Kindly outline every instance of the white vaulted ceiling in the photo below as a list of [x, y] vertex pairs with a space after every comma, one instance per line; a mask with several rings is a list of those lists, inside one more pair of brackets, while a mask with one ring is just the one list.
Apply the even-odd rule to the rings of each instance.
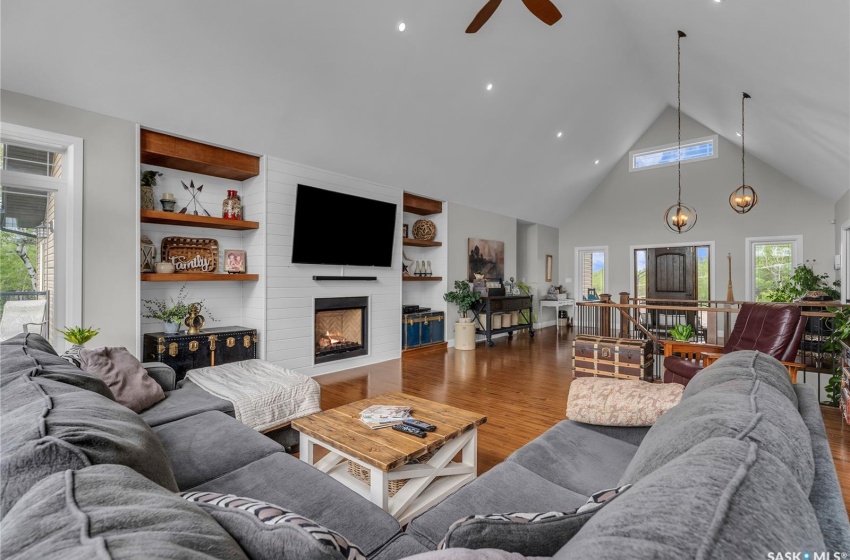
[[734, 142], [740, 126], [740, 91], [754, 96], [747, 106], [747, 149], [802, 184], [834, 201], [850, 187], [850, 9], [846, 0], [640, 0], [554, 0], [565, 17], [551, 29], [534, 18], [519, 0], [506, 0], [479, 33], [467, 36], [463, 30], [486, 0], [242, 0], [150, 0], [130, 2], [109, 0], [2, 0], [2, 87], [133, 121], [184, 136], [274, 156], [549, 225], [560, 225], [667, 106], [675, 104], [675, 31], [682, 28], [690, 35], [683, 46], [684, 112]]

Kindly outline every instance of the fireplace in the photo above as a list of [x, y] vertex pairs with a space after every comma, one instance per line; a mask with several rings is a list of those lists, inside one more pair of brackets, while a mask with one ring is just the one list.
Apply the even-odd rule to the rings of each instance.
[[368, 308], [368, 297], [342, 297], [338, 298], [316, 298], [315, 303], [314, 334], [315, 364], [319, 364], [368, 354], [367, 328]]

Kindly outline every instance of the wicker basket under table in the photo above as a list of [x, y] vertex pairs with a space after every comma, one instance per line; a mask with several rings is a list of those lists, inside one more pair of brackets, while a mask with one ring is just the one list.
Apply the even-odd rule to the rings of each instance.
[[[347, 467], [348, 473], [368, 485], [372, 483], [369, 469], [349, 460]], [[410, 479], [400, 479], [398, 480], [391, 480], [387, 482], [389, 497], [393, 497]], [[427, 462], [433, 455], [433, 453], [427, 453], [424, 455], [411, 461], [407, 464], [418, 464]]]

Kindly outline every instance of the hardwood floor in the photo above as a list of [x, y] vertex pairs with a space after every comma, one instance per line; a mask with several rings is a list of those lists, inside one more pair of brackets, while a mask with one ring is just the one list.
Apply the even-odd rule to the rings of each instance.
[[[408, 353], [401, 359], [316, 377], [322, 388], [322, 409], [327, 409], [390, 391], [398, 391], [485, 414], [489, 421], [480, 427], [478, 447], [479, 475], [501, 462], [514, 451], [565, 418], [567, 395], [571, 379], [571, 355], [572, 331], [563, 329], [558, 337], [554, 328], [538, 330], [534, 340], [526, 334], [518, 334], [511, 340], [498, 338], [493, 349], [480, 344], [475, 351], [436, 350]], [[822, 407], [828, 437], [847, 508], [850, 512], [850, 427], [843, 423], [836, 408]]]

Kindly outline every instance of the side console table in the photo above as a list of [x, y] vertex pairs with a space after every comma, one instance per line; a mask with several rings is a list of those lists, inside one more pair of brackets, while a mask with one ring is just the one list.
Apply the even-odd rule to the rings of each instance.
[[[507, 333], [509, 338], [513, 337], [513, 332], [521, 330], [528, 330], [531, 337], [535, 334], [533, 326], [533, 296], [529, 295], [522, 296], [498, 296], [482, 297], [476, 304], [474, 308], [475, 314], [476, 332], [485, 335], [489, 346], [493, 346], [492, 334]], [[514, 325], [493, 330], [492, 314], [512, 311], [518, 311], [521, 319], [527, 320], [526, 324]], [[480, 317], [481, 313], [485, 315], [484, 322]]]

